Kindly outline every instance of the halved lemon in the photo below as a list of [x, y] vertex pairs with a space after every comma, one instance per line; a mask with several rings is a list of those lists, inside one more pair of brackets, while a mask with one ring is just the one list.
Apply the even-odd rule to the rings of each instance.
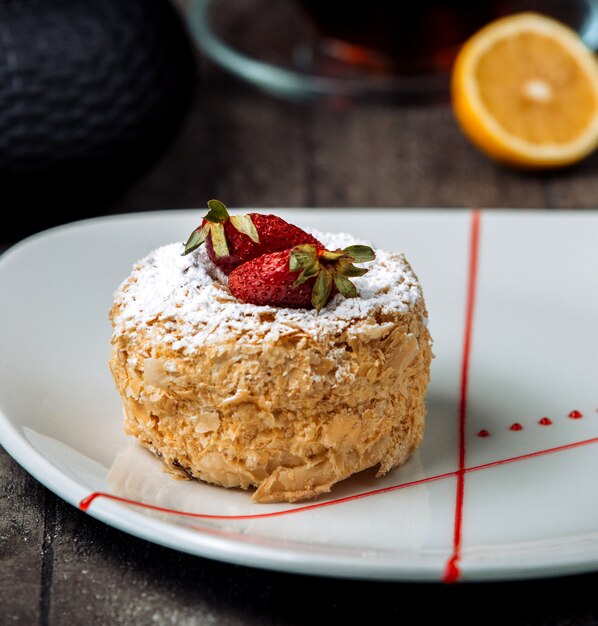
[[598, 146], [598, 61], [573, 30], [557, 21], [536, 13], [520, 13], [494, 21], [476, 33], [465, 43], [456, 60], [452, 75], [452, 96], [455, 115], [464, 132], [476, 146], [492, 158], [511, 165], [534, 168], [549, 168], [569, 165], [586, 157]]

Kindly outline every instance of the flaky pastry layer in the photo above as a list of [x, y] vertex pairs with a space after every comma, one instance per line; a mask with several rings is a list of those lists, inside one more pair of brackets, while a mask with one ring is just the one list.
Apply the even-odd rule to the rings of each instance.
[[[182, 477], [195, 478], [226, 487], [256, 488], [251, 498], [257, 502], [300, 501], [329, 491], [334, 484], [364, 469], [377, 466], [379, 477], [403, 463], [422, 440], [425, 410], [424, 402], [432, 355], [424, 299], [419, 297], [407, 310], [377, 312], [371, 309], [365, 317], [349, 321], [341, 332], [315, 335], [297, 328], [265, 336], [237, 337], [234, 332], [215, 341], [206, 341], [200, 350], [189, 353], [159, 339], [165, 335], [163, 326], [176, 327], [177, 318], [159, 319], [120, 330], [113, 335], [110, 368], [123, 401], [126, 431], [159, 457], [169, 469]], [[122, 313], [118, 297], [110, 313], [113, 321]]]

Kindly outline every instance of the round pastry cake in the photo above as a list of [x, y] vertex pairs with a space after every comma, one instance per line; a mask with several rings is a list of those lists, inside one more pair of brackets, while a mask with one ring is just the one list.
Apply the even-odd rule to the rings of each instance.
[[[403, 463], [422, 440], [431, 351], [426, 309], [419, 281], [403, 255], [376, 249], [376, 260], [366, 264], [370, 272], [354, 279], [358, 297], [346, 298], [338, 292], [320, 311], [243, 303], [230, 293], [226, 275], [211, 262], [205, 246], [184, 257], [180, 243], [160, 247], [138, 263], [116, 293], [110, 316], [113, 324], [111, 370], [123, 401], [126, 429], [176, 474], [226, 487], [255, 488], [252, 497], [255, 502], [297, 501], [328, 492], [335, 483], [367, 468], [376, 467], [378, 477]], [[331, 251], [356, 243], [349, 235], [312, 233]]]

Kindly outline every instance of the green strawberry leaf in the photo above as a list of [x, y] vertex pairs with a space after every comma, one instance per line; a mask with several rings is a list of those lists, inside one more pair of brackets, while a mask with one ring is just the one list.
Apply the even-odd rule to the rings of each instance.
[[345, 252], [340, 250], [338, 251], [333, 251], [323, 250], [321, 253], [321, 257], [326, 260], [329, 261], [336, 261], [340, 259], [344, 256]]
[[328, 301], [332, 287], [332, 277], [328, 269], [322, 268], [317, 277], [312, 292], [311, 303], [318, 312], [323, 308]]
[[311, 266], [303, 270], [298, 278], [293, 282], [292, 287], [296, 287], [304, 283], [309, 279], [317, 275], [320, 270], [320, 265], [316, 262]]
[[213, 199], [214, 200], [209, 200], [207, 204], [210, 210], [209, 211], [204, 218], [207, 221], [212, 223], [219, 224], [227, 220], [230, 216], [226, 207], [221, 201]]
[[367, 268], [361, 268], [357, 267], [350, 263], [341, 265], [337, 269], [338, 273], [344, 276], [349, 277], [355, 277], [362, 276], [369, 271]]
[[302, 244], [292, 249], [289, 259], [289, 267], [290, 271], [296, 271], [303, 270], [318, 264], [318, 254], [316, 248], [313, 244]]
[[227, 256], [230, 254], [225, 235], [224, 226], [220, 223], [212, 223], [210, 226], [210, 231], [212, 239], [212, 245], [215, 253], [217, 257]]
[[347, 277], [335, 272], [333, 275], [333, 279], [336, 286], [338, 290], [341, 294], [347, 298], [353, 298], [357, 296], [357, 290], [355, 286]]
[[182, 256], [184, 256], [192, 252], [201, 246], [205, 241], [209, 232], [209, 227], [207, 224], [203, 226], [205, 227], [195, 229], [191, 234], [187, 242], [186, 242]]
[[372, 248], [368, 246], [362, 245], [354, 245], [348, 247], [343, 250], [343, 253], [348, 256], [352, 257], [354, 262], [362, 262], [371, 261], [375, 259], [375, 254]]
[[231, 223], [236, 230], [241, 233], [246, 235], [255, 243], [259, 243], [259, 235], [257, 230], [250, 216], [248, 215], [235, 215], [230, 217]]

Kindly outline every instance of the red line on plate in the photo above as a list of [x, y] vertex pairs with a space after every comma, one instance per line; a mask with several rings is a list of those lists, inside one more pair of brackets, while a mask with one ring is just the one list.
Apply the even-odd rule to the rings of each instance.
[[281, 516], [343, 503], [367, 497], [435, 481], [455, 475], [457, 471], [453, 471], [387, 487], [351, 495], [345, 497], [284, 510], [265, 513], [237, 515], [207, 514], [183, 512], [140, 502], [103, 492], [95, 492], [83, 499], [78, 505], [81, 510], [86, 511], [96, 498], [100, 497], [145, 508], [156, 511], [203, 519], [238, 520], [257, 519]]
[[489, 462], [464, 469], [464, 473], [468, 473], [491, 468], [520, 461], [542, 456], [549, 454], [576, 448], [595, 443], [598, 443], [598, 437], [591, 438], [554, 447], [507, 458]]
[[[223, 515], [195, 513], [165, 508], [103, 492], [94, 492], [82, 500], [79, 504], [80, 510], [87, 511], [96, 498], [103, 498], [160, 512], [201, 519], [220, 519], [233, 520], [256, 519], [282, 516], [344, 503], [351, 501], [436, 481], [457, 475], [458, 471], [453, 471], [387, 487], [360, 493], [345, 497], [284, 510], [266, 513], [239, 515]], [[598, 442], [598, 437], [592, 438], [537, 451], [517, 456], [497, 460], [463, 469], [463, 473], [470, 473], [545, 455], [584, 446]]]
[[446, 565], [443, 579], [444, 583], [454, 583], [460, 578], [460, 569], [459, 565], [462, 542], [462, 530], [464, 499], [466, 447], [466, 435], [465, 431], [467, 412], [467, 404], [470, 358], [472, 340], [478, 269], [481, 213], [479, 210], [473, 210], [471, 219], [467, 295], [463, 351], [461, 369], [461, 377], [459, 411], [459, 446], [458, 467], [456, 475], [457, 481], [452, 554]]

